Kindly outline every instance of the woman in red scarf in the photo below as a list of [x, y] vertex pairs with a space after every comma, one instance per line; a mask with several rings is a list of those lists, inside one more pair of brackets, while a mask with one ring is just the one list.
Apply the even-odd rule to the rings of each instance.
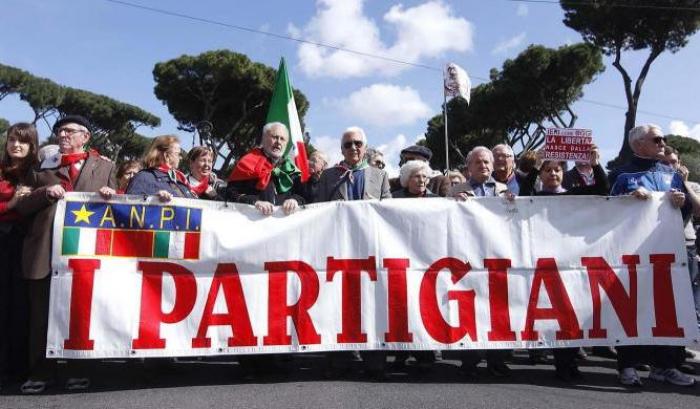
[[197, 146], [188, 152], [188, 159], [190, 171], [187, 180], [190, 185], [191, 189], [200, 199], [211, 200], [223, 200], [223, 196], [220, 192], [225, 188], [225, 182], [217, 178], [216, 174], [212, 172], [212, 168], [214, 160], [214, 153], [210, 148], [202, 146]]
[[20, 215], [13, 209], [19, 197], [30, 193], [31, 189], [27, 187], [33, 166], [37, 163], [37, 132], [35, 127], [28, 123], [17, 123], [9, 128], [2, 158], [0, 162], [0, 255], [4, 268], [0, 269], [0, 335], [0, 368], [0, 385], [8, 378], [22, 379], [26, 375], [27, 341], [27, 310], [26, 289], [21, 278], [21, 262], [20, 257], [24, 231]]
[[145, 155], [143, 161], [144, 169], [137, 173], [130, 182], [126, 190], [126, 194], [143, 195], [157, 195], [162, 202], [170, 201], [173, 197], [197, 198], [192, 192], [185, 176], [178, 168], [181, 153], [180, 142], [176, 135], [163, 135], [154, 138]]

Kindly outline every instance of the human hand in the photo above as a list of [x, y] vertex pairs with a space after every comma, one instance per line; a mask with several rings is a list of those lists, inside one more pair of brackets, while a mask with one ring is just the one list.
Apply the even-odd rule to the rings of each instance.
[[454, 197], [459, 201], [467, 201], [469, 200], [469, 196], [467, 193], [463, 192], [459, 192], [454, 195]]
[[172, 195], [171, 193], [165, 190], [159, 190], [156, 195], [162, 203], [163, 202], [167, 202], [171, 201], [173, 196]]
[[651, 196], [651, 192], [650, 192], [646, 189], [642, 187], [641, 187], [630, 193], [630, 195], [638, 199], [642, 200], [646, 200], [650, 198]]
[[65, 194], [65, 190], [61, 185], [57, 184], [53, 185], [46, 188], [46, 193], [49, 198], [58, 199], [62, 199]]
[[593, 168], [599, 164], [600, 157], [600, 153], [598, 147], [594, 144], [592, 144], [589, 152], [590, 154], [590, 164]]
[[295, 212], [299, 207], [297, 200], [292, 198], [293, 199], [288, 199], [284, 202], [282, 207], [285, 214], [288, 215]]
[[268, 216], [272, 214], [274, 210], [274, 206], [270, 202], [266, 201], [256, 201], [254, 207], [264, 215]]
[[102, 197], [103, 199], [107, 200], [111, 199], [114, 194], [116, 194], [115, 190], [107, 186], [104, 186], [98, 190], [99, 193]]
[[25, 196], [31, 193], [32, 192], [32, 188], [28, 186], [22, 185], [18, 185], [15, 190], [15, 196], [20, 197]]
[[678, 173], [682, 176], [684, 182], [687, 182], [688, 180], [689, 175], [689, 171], [687, 167], [684, 165], [680, 165], [678, 169], [677, 168]]
[[671, 203], [674, 207], [679, 208], [685, 203], [685, 195], [686, 194], [681, 191], [674, 189], [668, 192], [668, 193]]

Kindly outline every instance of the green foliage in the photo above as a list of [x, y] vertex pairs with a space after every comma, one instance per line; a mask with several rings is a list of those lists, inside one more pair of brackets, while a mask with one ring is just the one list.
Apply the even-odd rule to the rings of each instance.
[[[629, 159], [632, 155], [626, 135], [635, 126], [637, 109], [642, 87], [652, 63], [662, 53], [667, 50], [674, 53], [687, 44], [688, 40], [700, 27], [700, 0], [656, 0], [648, 1], [626, 0], [607, 0], [575, 1], [561, 0], [560, 3], [565, 13], [564, 24], [580, 33], [585, 41], [598, 47], [606, 54], [614, 57], [613, 65], [622, 75], [628, 108], [622, 137], [623, 141], [619, 156], [614, 162], [621, 163]], [[643, 50], [648, 48], [649, 54], [635, 82], [621, 62], [621, 52], [628, 50]], [[634, 7], [634, 6], [659, 6], [664, 8]]]
[[[572, 127], [577, 119], [570, 105], [582, 96], [583, 87], [592, 81], [596, 75], [604, 70], [601, 53], [596, 47], [584, 43], [552, 49], [533, 44], [512, 60], [505, 61], [502, 70], [492, 69], [490, 74], [491, 80], [472, 89], [470, 106], [462, 98], [453, 98], [447, 105], [451, 166], [463, 160], [470, 149], [478, 145], [491, 147], [499, 143], [507, 143], [517, 151], [522, 151], [537, 148], [543, 143], [545, 126]], [[435, 152], [430, 164], [435, 168], [444, 169], [444, 123], [442, 115], [437, 115], [429, 120], [425, 144]]]
[[678, 150], [681, 162], [689, 169], [689, 180], [696, 182], [700, 182], [700, 142], [692, 138], [675, 135], [667, 135], [668, 140], [668, 144]]
[[81, 115], [89, 119], [93, 127], [90, 145], [104, 155], [116, 160], [125, 160], [141, 156], [144, 147], [148, 145], [148, 139], [136, 133], [136, 129], [142, 125], [157, 126], [161, 123], [159, 118], [135, 106], [120, 102], [112, 98], [87, 91], [59, 85], [48, 79], [36, 77], [25, 71], [0, 64], [0, 100], [7, 95], [15, 93], [30, 106], [35, 115], [33, 123], [43, 119], [50, 126], [53, 121], [48, 120], [71, 114]]
[[[265, 121], [274, 84], [276, 70], [262, 64], [253, 62], [245, 55], [226, 50], [217, 50], [203, 53], [196, 56], [184, 55], [175, 59], [156, 64], [153, 73], [156, 84], [155, 95], [167, 106], [169, 111], [178, 122], [181, 129], [194, 133], [199, 122], [208, 121], [213, 125], [211, 136], [214, 149], [223, 160], [218, 169], [226, 169], [233, 160], [241, 156], [255, 145]], [[294, 97], [301, 119], [309, 107], [307, 99], [300, 91], [294, 89]]]
[[674, 135], [670, 134], [672, 135], [667, 135], [667, 144], [678, 150], [682, 154], [687, 154], [700, 155], [700, 142], [694, 139], [689, 137], [685, 137], [678, 135]]
[[10, 124], [6, 119], [2, 118], [0, 118], [0, 156], [1, 158], [4, 153], [5, 146], [6, 140], [6, 132], [10, 125]]
[[0, 64], [0, 101], [8, 95], [16, 93], [24, 84], [30, 75], [24, 71], [16, 68]]
[[[687, 44], [688, 38], [698, 30], [700, 23], [700, 13], [689, 11], [688, 8], [697, 8], [700, 12], [700, 0], [655, 0], [651, 1], [627, 0], [611, 0], [575, 1], [560, 0], [561, 6], [565, 13], [564, 24], [580, 33], [585, 41], [602, 48], [607, 55], [614, 55], [618, 49], [625, 50], [659, 49], [676, 52]], [[641, 6], [639, 5], [660, 6], [665, 8], [639, 7], [620, 7], [624, 6]], [[673, 7], [680, 8], [675, 11]]]
[[10, 125], [9, 121], [3, 118], [0, 118], [0, 135], [5, 133], [9, 127]]

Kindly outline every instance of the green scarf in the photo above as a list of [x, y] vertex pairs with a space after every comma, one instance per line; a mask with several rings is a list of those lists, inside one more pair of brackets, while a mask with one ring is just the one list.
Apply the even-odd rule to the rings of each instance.
[[287, 193], [294, 185], [293, 177], [302, 173], [297, 169], [295, 165], [288, 157], [283, 157], [272, 170], [273, 181], [278, 193]]

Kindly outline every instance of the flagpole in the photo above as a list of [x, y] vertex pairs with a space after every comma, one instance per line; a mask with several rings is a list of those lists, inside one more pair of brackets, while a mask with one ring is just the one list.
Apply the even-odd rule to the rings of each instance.
[[449, 162], [449, 157], [448, 134], [447, 111], [447, 101], [446, 90], [443, 85], [443, 97], [444, 95], [443, 114], [444, 130], [445, 138], [445, 157], [446, 163], [445, 174], [450, 171]]

